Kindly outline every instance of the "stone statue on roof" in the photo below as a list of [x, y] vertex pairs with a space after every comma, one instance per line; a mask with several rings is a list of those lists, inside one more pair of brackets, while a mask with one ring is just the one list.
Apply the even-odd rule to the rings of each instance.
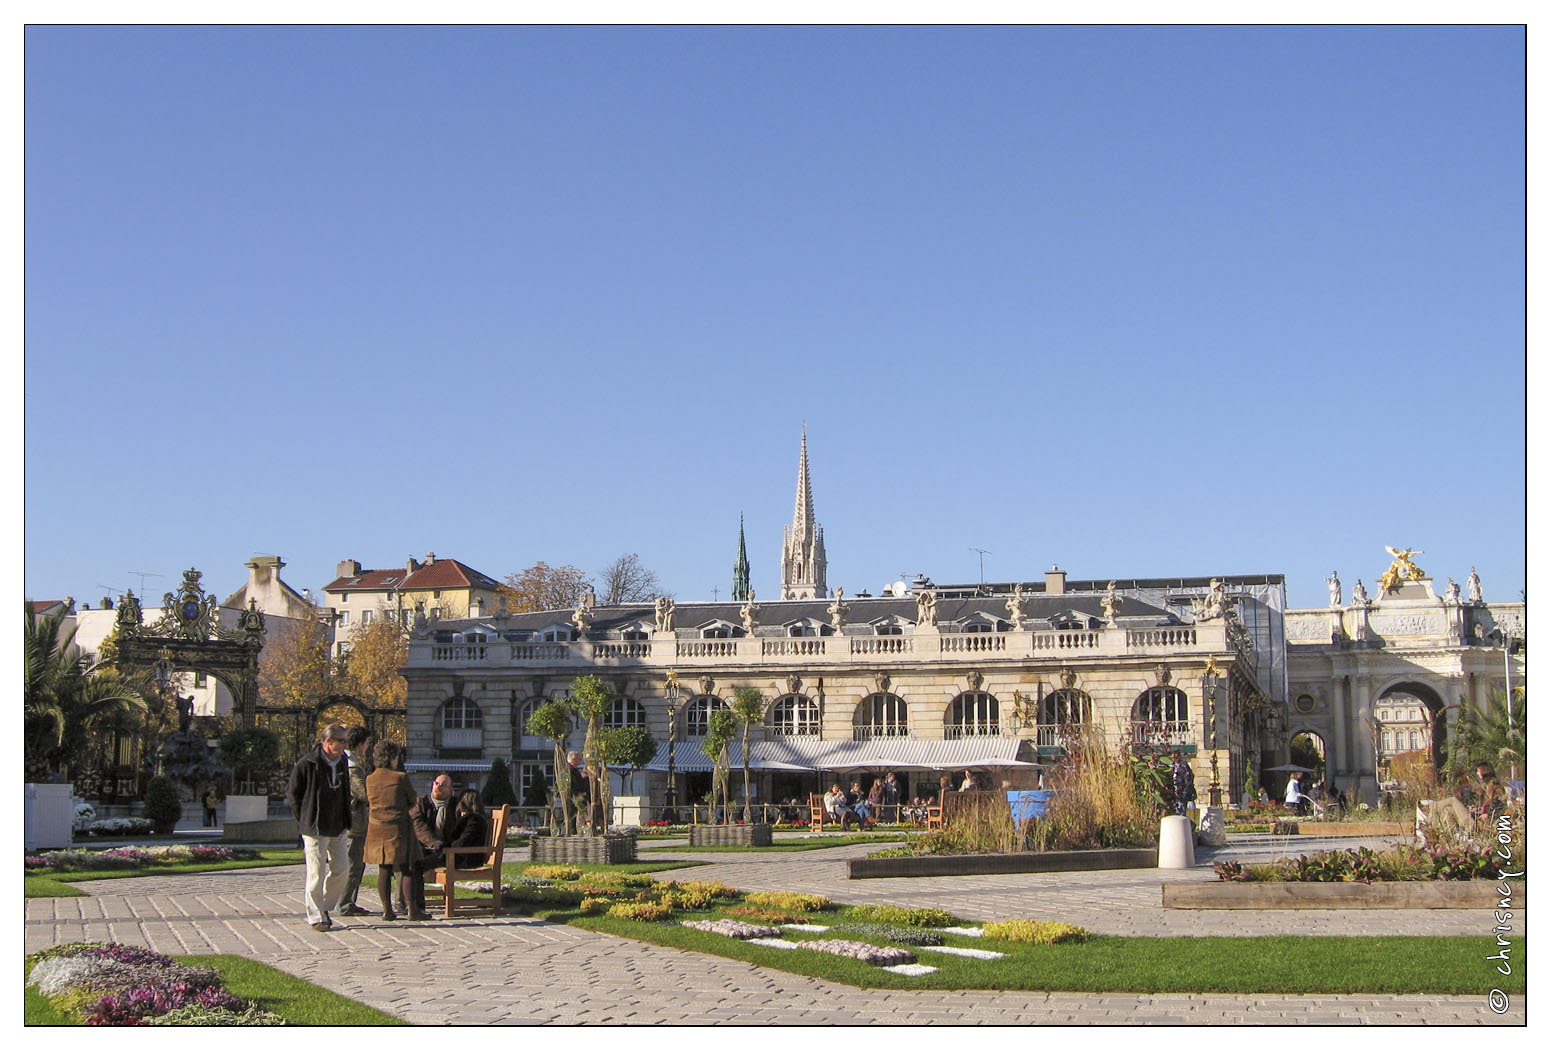
[[917, 620], [918, 626], [928, 626], [935, 625], [937, 596], [933, 590], [928, 589], [917, 593], [916, 597], [917, 609]]
[[1112, 580], [1108, 584], [1106, 591], [1101, 599], [1101, 603], [1106, 620], [1112, 625], [1116, 623], [1116, 612], [1124, 600], [1117, 594], [1116, 581]]
[[660, 632], [671, 632], [673, 628], [673, 622], [675, 611], [675, 604], [673, 599], [667, 596], [661, 596], [656, 599], [654, 608], [656, 623], [656, 630]]
[[1336, 570], [1333, 569], [1329, 577], [1324, 578], [1329, 588], [1329, 604], [1332, 606], [1340, 606], [1342, 603], [1342, 585]]
[[749, 588], [746, 602], [740, 609], [740, 616], [745, 632], [751, 636], [755, 633], [759, 608], [755, 601], [755, 589]]
[[1354, 605], [1361, 606], [1367, 606], [1369, 603], [1369, 596], [1360, 577], [1354, 585], [1352, 595], [1352, 601]]
[[1459, 603], [1461, 599], [1461, 590], [1457, 582], [1451, 576], [1447, 582], [1444, 596], [1445, 602], [1452, 603]]
[[1211, 578], [1206, 596], [1193, 600], [1193, 611], [1198, 621], [1225, 618], [1231, 616], [1233, 599], [1228, 594], [1224, 582], [1218, 578]]
[[1473, 566], [1467, 581], [1467, 587], [1470, 602], [1474, 604], [1481, 604], [1483, 600], [1482, 595], [1482, 585], [1475, 566]]
[[837, 586], [834, 591], [834, 600], [827, 608], [831, 621], [832, 626], [838, 633], [843, 625], [844, 617], [851, 607], [843, 602], [843, 588]]
[[1012, 593], [1006, 601], [1006, 605], [1011, 623], [1015, 630], [1020, 624], [1024, 617], [1024, 609], [1025, 597], [1020, 583], [1016, 583]]

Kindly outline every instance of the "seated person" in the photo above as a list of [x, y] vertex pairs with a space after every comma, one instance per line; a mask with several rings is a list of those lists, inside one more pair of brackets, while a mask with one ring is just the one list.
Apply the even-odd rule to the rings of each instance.
[[[477, 791], [470, 789], [463, 792], [459, 797], [456, 815], [449, 840], [446, 844], [447, 848], [482, 847], [490, 844], [491, 823], [485, 812]], [[489, 859], [488, 854], [471, 854], [458, 855], [457, 866], [464, 869], [482, 868]]]
[[839, 783], [834, 783], [829, 791], [823, 798], [824, 809], [830, 820], [840, 822], [843, 831], [854, 821], [859, 821]]

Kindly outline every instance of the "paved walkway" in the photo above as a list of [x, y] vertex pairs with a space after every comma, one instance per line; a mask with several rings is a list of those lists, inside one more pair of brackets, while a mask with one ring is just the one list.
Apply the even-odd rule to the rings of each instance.
[[[707, 955], [673, 950], [526, 918], [384, 923], [367, 916], [320, 935], [301, 922], [300, 867], [82, 883], [89, 897], [26, 900], [26, 951], [69, 940], [115, 940], [172, 953], [233, 953], [252, 957], [417, 1024], [1057, 1024], [1061, 1023], [1246, 1024], [1524, 1024], [1524, 1005], [1516, 1001], [1503, 1016], [1487, 1010], [1490, 967], [1483, 962], [1483, 994], [1477, 997], [1112, 994], [997, 992], [890, 992], [885, 999], [858, 995], [855, 989]], [[847, 881], [843, 861], [870, 848], [855, 846], [791, 854], [683, 854], [715, 863], [692, 870], [694, 879], [720, 879], [742, 889], [789, 889], [823, 894], [839, 901], [937, 905], [977, 920], [1015, 916], [1070, 920], [1102, 934], [1468, 934], [1489, 937], [1491, 917], [1462, 911], [1182, 912], [1161, 909], [1159, 885], [1165, 878], [1211, 879], [1208, 864], [1180, 873], [1139, 870], [1062, 874]]]

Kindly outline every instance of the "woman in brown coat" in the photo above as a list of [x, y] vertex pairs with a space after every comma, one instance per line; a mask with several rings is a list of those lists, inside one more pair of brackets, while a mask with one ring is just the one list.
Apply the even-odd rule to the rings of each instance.
[[[379, 865], [378, 889], [384, 920], [391, 921], [398, 919], [392, 909], [392, 881], [396, 872], [400, 880], [399, 896], [409, 904], [423, 900], [418, 885], [424, 878], [415, 863], [424, 855], [419, 841], [431, 835], [416, 811], [417, 797], [407, 774], [398, 769], [402, 751], [396, 743], [384, 740], [378, 742], [374, 752], [376, 768], [365, 780], [370, 811], [364, 854], [365, 863]], [[429, 918], [425, 912], [410, 911], [409, 918], [415, 920]]]

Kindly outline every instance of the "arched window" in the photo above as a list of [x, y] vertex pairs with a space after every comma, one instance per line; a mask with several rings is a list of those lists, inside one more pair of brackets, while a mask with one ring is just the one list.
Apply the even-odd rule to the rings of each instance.
[[708, 732], [708, 722], [711, 711], [728, 708], [727, 702], [713, 695], [700, 695], [691, 699], [684, 709], [685, 727], [685, 737], [704, 737]]
[[1064, 688], [1046, 695], [1039, 703], [1039, 716], [1038, 744], [1042, 746], [1062, 745], [1066, 735], [1076, 728], [1090, 725], [1092, 721], [1092, 701], [1089, 695], [1078, 689]]
[[792, 694], [780, 697], [770, 709], [770, 727], [772, 734], [779, 736], [817, 736], [819, 732], [819, 709], [815, 700]]
[[1413, 730], [1409, 735], [1410, 748], [1414, 750], [1421, 748], [1419, 733]]
[[948, 738], [979, 736], [996, 736], [1000, 734], [998, 701], [990, 694], [985, 692], [965, 692], [955, 697], [948, 709], [946, 732]]
[[465, 697], [452, 697], [441, 708], [441, 733], [440, 748], [452, 750], [480, 750], [483, 744], [482, 728], [483, 720], [482, 711], [476, 703]]
[[1391, 736], [1388, 730], [1381, 733], [1381, 751], [1387, 754], [1392, 751], [1391, 744]]
[[528, 721], [532, 714], [547, 700], [541, 696], [514, 703], [512, 707], [512, 735], [514, 750], [548, 750], [552, 744], [548, 739], [532, 734], [527, 727]]
[[864, 740], [881, 737], [908, 737], [907, 705], [901, 698], [891, 693], [875, 693], [865, 698], [858, 706], [854, 717], [853, 740]]
[[643, 706], [631, 698], [620, 696], [615, 698], [609, 711], [604, 718], [603, 725], [607, 728], [616, 728], [628, 726], [644, 726], [646, 722], [646, 714]]

